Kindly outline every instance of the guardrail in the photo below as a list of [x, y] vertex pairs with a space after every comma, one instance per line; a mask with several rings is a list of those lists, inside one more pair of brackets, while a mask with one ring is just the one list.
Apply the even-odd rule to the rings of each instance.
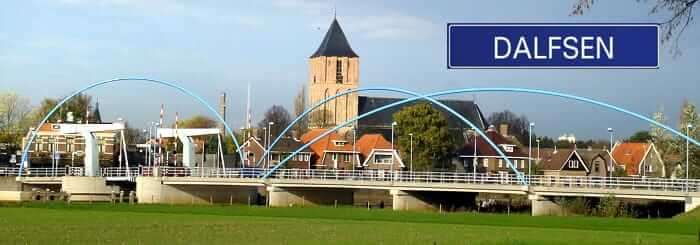
[[[337, 170], [315, 169], [280, 169], [269, 177], [279, 179], [306, 180], [340, 180], [363, 181], [402, 182], [476, 184], [507, 185], [520, 185], [517, 176], [512, 174], [465, 173], [453, 172], [422, 172], [375, 170]], [[673, 191], [681, 191], [700, 192], [700, 179], [678, 179], [643, 177], [614, 177], [533, 175], [526, 177], [531, 186], [574, 188], [616, 188]], [[259, 168], [215, 168], [197, 167], [193, 168], [179, 167], [147, 167], [141, 166], [126, 168], [112, 167], [102, 168], [99, 176], [108, 177], [121, 177], [152, 176], [177, 177], [241, 178], [259, 178], [269, 169]], [[23, 170], [22, 176], [35, 177], [84, 176], [84, 169], [80, 167], [67, 167], [63, 168], [28, 168]], [[0, 168], [0, 176], [18, 176], [20, 168]]]

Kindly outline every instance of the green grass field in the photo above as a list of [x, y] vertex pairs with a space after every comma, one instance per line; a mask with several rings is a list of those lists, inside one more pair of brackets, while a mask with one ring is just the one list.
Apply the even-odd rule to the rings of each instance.
[[612, 219], [581, 217], [532, 217], [525, 215], [512, 215], [461, 213], [396, 212], [389, 210], [369, 210], [358, 208], [276, 208], [233, 206], [114, 205], [62, 204], [8, 204], [0, 206], [0, 243], [5, 244], [239, 244], [698, 244], [700, 220], [693, 215], [675, 219], [657, 220], [635, 219]]

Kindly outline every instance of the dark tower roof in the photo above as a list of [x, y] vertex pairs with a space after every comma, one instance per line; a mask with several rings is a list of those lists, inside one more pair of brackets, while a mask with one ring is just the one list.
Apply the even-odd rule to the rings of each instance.
[[349, 44], [336, 18], [334, 18], [321, 44], [317, 50], [310, 58], [313, 58], [321, 56], [352, 57], [359, 57], [352, 49]]

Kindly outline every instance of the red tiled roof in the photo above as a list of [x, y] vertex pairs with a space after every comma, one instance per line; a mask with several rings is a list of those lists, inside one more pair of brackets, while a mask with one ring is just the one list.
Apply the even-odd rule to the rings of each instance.
[[651, 144], [647, 143], [620, 143], [614, 147], [612, 154], [615, 161], [618, 165], [624, 165], [626, 171], [628, 175], [635, 175], [639, 174], [639, 166]]
[[[347, 142], [341, 146], [335, 144], [334, 141], [344, 141], [337, 132], [332, 132], [327, 135], [314, 143], [310, 147], [311, 149], [318, 158], [322, 157], [325, 151], [346, 151], [351, 152], [353, 149], [352, 142]], [[302, 142], [307, 143], [311, 142], [311, 141], [327, 131], [326, 129], [313, 129], [301, 137]]]
[[391, 150], [392, 148], [391, 143], [384, 138], [381, 134], [365, 134], [356, 142], [358, 151], [362, 154], [366, 159], [369, 155], [373, 149], [378, 149]]

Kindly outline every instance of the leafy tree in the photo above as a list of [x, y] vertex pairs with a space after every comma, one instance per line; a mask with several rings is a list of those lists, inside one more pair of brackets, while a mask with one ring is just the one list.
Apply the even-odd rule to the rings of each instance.
[[[529, 139], [529, 126], [530, 122], [524, 114], [519, 116], [508, 110], [500, 112], [495, 112], [490, 115], [487, 120], [489, 123], [497, 127], [502, 124], [508, 124], [508, 131], [509, 135], [513, 135], [521, 144], [526, 145]], [[533, 135], [533, 143], [534, 145], [534, 140], [537, 137]]]
[[314, 127], [324, 128], [329, 126], [330, 118], [330, 112], [327, 110], [321, 109], [317, 109], [312, 111], [309, 115], [309, 125], [313, 126]]
[[[178, 128], [216, 128], [217, 126], [217, 122], [213, 119], [209, 117], [200, 115], [197, 115], [178, 122]], [[175, 126], [173, 123], [173, 127]]]
[[631, 142], [644, 143], [648, 142], [652, 140], [652, 137], [649, 131], [646, 131], [642, 130], [644, 131], [639, 131], [637, 132], [629, 138], [628, 137], [627, 142]]
[[[281, 131], [291, 122], [291, 118], [290, 113], [282, 106], [278, 105], [274, 105], [265, 112], [264, 117], [258, 124], [258, 127], [261, 129], [266, 128], [267, 130], [269, 122], [275, 123], [270, 128], [270, 134], [273, 139], [278, 136]], [[263, 130], [258, 130], [259, 136], [263, 136]]]
[[[694, 16], [693, 10], [699, 0], [651, 0], [639, 1], [636, 2], [652, 2], [652, 7], [649, 14], [671, 14], [665, 21], [661, 22], [661, 40], [663, 44], [673, 40], [672, 51], [676, 55], [680, 54], [680, 51], [678, 43], [679, 38], [690, 24], [691, 24]], [[576, 0], [571, 15], [581, 15], [591, 8], [595, 1], [593, 0]]]
[[21, 96], [15, 93], [0, 93], [0, 143], [9, 143], [15, 147], [21, 145], [21, 140], [29, 127], [30, 121], [30, 115], [31, 107], [29, 103], [29, 99]]
[[453, 140], [448, 129], [447, 120], [442, 112], [434, 108], [429, 103], [418, 103], [414, 105], [405, 107], [393, 115], [393, 119], [397, 124], [395, 131], [398, 148], [406, 160], [410, 154], [410, 134], [413, 133], [413, 156], [414, 162], [413, 166], [414, 170], [430, 170], [436, 167], [443, 169], [450, 167], [448, 163], [454, 148]]
[[[696, 139], [700, 138], [700, 130], [697, 129], [700, 125], [700, 118], [698, 114], [696, 105], [686, 100], [683, 104], [681, 111], [679, 123], [678, 131], [685, 133], [690, 137]], [[679, 137], [676, 144], [677, 150], [685, 159], [685, 153], [688, 152], [689, 158], [689, 172], [690, 178], [696, 178], [700, 177], [700, 148], [693, 144], [692, 143], [688, 145], [688, 149], [686, 151], [686, 140]], [[685, 164], [680, 164], [683, 171], [682, 177], [685, 178]], [[688, 124], [692, 127], [687, 128]]]
[[[69, 100], [60, 107], [58, 111], [49, 118], [48, 122], [58, 122], [60, 121], [65, 122], [69, 119], [68, 115], [72, 114], [73, 122], [79, 123], [83, 123], [87, 120], [94, 123], [96, 118], [92, 115], [95, 111], [95, 108], [91, 105], [92, 98], [90, 95], [84, 94], [79, 94]], [[37, 123], [54, 107], [56, 106], [61, 99], [46, 98], [41, 102], [39, 107], [33, 112], [33, 121]], [[87, 115], [89, 111], [91, 115]]]

